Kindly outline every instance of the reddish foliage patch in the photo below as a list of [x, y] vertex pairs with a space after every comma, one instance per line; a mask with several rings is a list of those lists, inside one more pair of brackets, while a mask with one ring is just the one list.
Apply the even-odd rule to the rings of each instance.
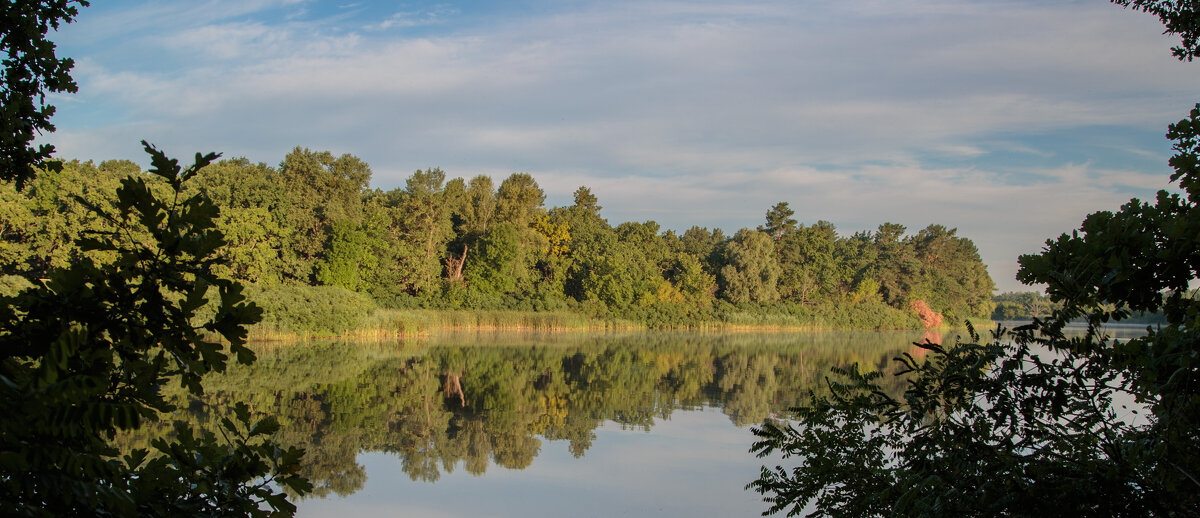
[[943, 317], [941, 314], [934, 311], [922, 300], [917, 300], [910, 303], [910, 309], [916, 311], [924, 326], [927, 329], [940, 327], [942, 325]]

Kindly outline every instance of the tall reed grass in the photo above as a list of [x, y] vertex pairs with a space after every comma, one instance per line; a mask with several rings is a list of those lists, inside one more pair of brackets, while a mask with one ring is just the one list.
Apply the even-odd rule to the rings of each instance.
[[[285, 286], [268, 289], [248, 289], [249, 298], [264, 309], [264, 320], [248, 330], [252, 341], [302, 341], [334, 338], [359, 341], [365, 341], [422, 336], [435, 331], [526, 331], [539, 332], [660, 329], [727, 331], [794, 331], [872, 329], [921, 329], [921, 322], [910, 312], [891, 307], [880, 301], [852, 304], [827, 303], [812, 306], [774, 303], [735, 305], [723, 302], [712, 306], [701, 307], [662, 303], [631, 307], [619, 312], [582, 305], [574, 310], [399, 309], [381, 308], [365, 295], [334, 287]], [[947, 322], [947, 327], [963, 324]]]
[[438, 310], [420, 309], [412, 310], [376, 309], [359, 319], [357, 323], [339, 332], [328, 330], [285, 329], [267, 324], [254, 325], [250, 330], [250, 339], [256, 341], [288, 341], [322, 339], [338, 337], [359, 341], [366, 340], [379, 340], [418, 336], [441, 330], [516, 331], [547, 331], [624, 330], [645, 329], [644, 325], [632, 321], [620, 319], [603, 319], [567, 311], [542, 312], [507, 310]]

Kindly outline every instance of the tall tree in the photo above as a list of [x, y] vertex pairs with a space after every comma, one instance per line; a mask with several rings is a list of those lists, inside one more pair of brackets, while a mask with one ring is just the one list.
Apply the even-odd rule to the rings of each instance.
[[717, 228], [710, 230], [704, 227], [692, 226], [681, 235], [679, 244], [682, 252], [696, 257], [705, 267], [707, 272], [716, 276], [722, 266], [721, 251], [726, 241], [726, 237], [721, 229]]
[[407, 300], [416, 292], [411, 283], [415, 277], [411, 258], [419, 256], [416, 246], [407, 238], [408, 224], [408, 213], [402, 206], [405, 196], [404, 189], [398, 188], [387, 191], [375, 190], [364, 195], [364, 221], [360, 229], [367, 234], [368, 242], [377, 247], [369, 252], [375, 259], [374, 269], [363, 273], [368, 292], [374, 299], [385, 305], [394, 305], [403, 300]]
[[718, 286], [714, 276], [706, 272], [704, 266], [695, 256], [680, 252], [677, 256], [676, 263], [668, 273], [670, 282], [690, 301], [701, 306], [707, 306], [714, 300]]
[[467, 187], [465, 209], [462, 234], [480, 236], [487, 230], [495, 215], [497, 207], [496, 193], [493, 181], [489, 176], [479, 175], [470, 180]]
[[795, 228], [797, 224], [797, 220], [791, 217], [796, 213], [790, 209], [787, 202], [779, 202], [766, 213], [766, 223], [764, 227], [760, 227], [759, 230], [765, 232], [777, 241], [783, 237], [787, 232]]
[[568, 285], [569, 294], [581, 301], [597, 301], [612, 309], [622, 309], [630, 307], [642, 297], [654, 292], [660, 279], [655, 266], [651, 264], [640, 250], [621, 241], [612, 229], [603, 229], [584, 234], [580, 240], [573, 240], [573, 258]]
[[915, 234], [912, 239], [915, 259], [922, 265], [915, 298], [922, 298], [935, 310], [940, 312], [953, 321], [959, 321], [968, 317], [987, 317], [993, 312], [992, 294], [994, 284], [988, 273], [972, 240], [956, 236], [956, 229], [947, 229], [940, 225], [931, 225]]
[[412, 252], [410, 256], [401, 258], [408, 284], [414, 294], [428, 294], [439, 286], [447, 244], [453, 236], [451, 205], [446, 201], [444, 190], [445, 173], [439, 168], [415, 171], [408, 179], [399, 205], [403, 238]]
[[77, 85], [69, 74], [74, 64], [72, 58], [59, 58], [55, 53], [55, 44], [47, 39], [47, 33], [73, 21], [78, 14], [78, 6], [89, 6], [88, 0], [13, 0], [0, 4], [0, 27], [4, 27], [4, 37], [0, 39], [0, 49], [5, 55], [3, 73], [0, 77], [0, 146], [0, 179], [14, 182], [18, 190], [42, 168], [59, 169], [57, 163], [49, 161], [54, 151], [53, 145], [44, 144], [34, 147], [33, 141], [38, 135], [54, 131], [50, 119], [55, 112], [55, 107], [46, 103], [47, 94], [77, 91]]
[[478, 246], [469, 253], [465, 276], [470, 287], [483, 295], [497, 297], [516, 291], [518, 284], [528, 276], [528, 258], [524, 257], [524, 251], [521, 246], [521, 232], [512, 223], [504, 222], [490, 228], [486, 234], [478, 241]]
[[726, 263], [720, 271], [721, 296], [732, 303], [759, 302], [772, 302], [780, 299], [777, 287], [780, 269], [775, 257], [773, 242], [769, 236], [762, 232], [742, 228], [733, 238], [726, 249]]
[[779, 288], [782, 297], [804, 304], [834, 299], [849, 281], [852, 275], [841, 257], [836, 230], [832, 223], [819, 221], [811, 226], [801, 226], [786, 232], [776, 243], [777, 256], [781, 269]]
[[841, 241], [839, 247], [841, 256], [846, 269], [851, 273], [853, 286], [852, 296], [857, 297], [858, 301], [871, 300], [882, 300], [879, 283], [877, 279], [878, 271], [876, 267], [878, 252], [872, 233], [865, 231], [860, 231]]
[[[520, 253], [521, 258], [532, 258], [534, 251], [543, 249], [545, 242], [545, 237], [532, 227], [546, 214], [543, 204], [545, 199], [544, 193], [532, 176], [526, 173], [514, 173], [503, 181], [497, 191], [495, 221], [512, 223], [518, 233]], [[517, 275], [515, 264], [512, 275]], [[529, 262], [525, 262], [526, 267], [532, 266]]]
[[543, 205], [545, 198], [544, 193], [532, 176], [526, 173], [514, 173], [502, 182], [497, 192], [496, 216], [499, 220], [511, 222], [518, 227], [528, 227], [544, 210]]
[[619, 239], [631, 247], [639, 250], [657, 270], [659, 276], [674, 263], [674, 253], [659, 235], [660, 225], [652, 220], [640, 223], [634, 222], [622, 223], [614, 229]]
[[880, 292], [886, 302], [896, 307], [902, 307], [908, 303], [913, 284], [917, 281], [920, 271], [920, 267], [910, 242], [903, 239], [906, 228], [902, 225], [893, 223], [881, 224], [874, 236], [876, 252], [876, 262], [869, 276], [880, 284]]
[[598, 199], [587, 186], [580, 186], [573, 194], [574, 205], [578, 210], [598, 217], [602, 208], [598, 203]]
[[347, 220], [340, 220], [333, 223], [330, 230], [326, 251], [322, 259], [318, 262], [315, 275], [316, 280], [322, 284], [342, 287], [352, 291], [363, 291], [367, 289], [369, 277], [378, 264], [378, 256], [374, 253], [380, 246], [372, 244], [372, 236], [359, 225]]
[[363, 196], [371, 175], [369, 165], [350, 154], [335, 156], [329, 151], [316, 152], [298, 146], [284, 158], [276, 174], [284, 192], [284, 202], [280, 206], [281, 215], [296, 229], [284, 248], [287, 277], [305, 283], [310, 282], [317, 262], [325, 250], [330, 227], [334, 221], [361, 221]]
[[294, 238], [295, 228], [292, 221], [285, 219], [286, 211], [280, 209], [288, 204], [283, 187], [276, 182], [277, 171], [263, 163], [251, 164], [245, 157], [221, 161], [203, 169], [192, 183], [191, 190], [200, 191], [222, 209], [218, 227], [226, 237], [228, 245], [219, 252], [226, 260], [221, 270], [237, 279], [265, 286], [280, 284], [286, 269], [284, 258], [290, 256], [284, 249]]

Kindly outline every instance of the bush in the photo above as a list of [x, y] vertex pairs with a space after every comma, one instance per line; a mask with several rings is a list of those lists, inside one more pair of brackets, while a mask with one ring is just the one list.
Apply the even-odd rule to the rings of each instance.
[[12, 297], [25, 290], [34, 287], [33, 283], [23, 277], [15, 275], [4, 275], [0, 277], [0, 296], [8, 297]]
[[367, 295], [334, 286], [282, 286], [268, 289], [253, 287], [247, 290], [248, 298], [263, 309], [263, 320], [258, 326], [261, 331], [319, 335], [340, 335], [358, 327], [361, 321], [377, 309], [375, 302]]

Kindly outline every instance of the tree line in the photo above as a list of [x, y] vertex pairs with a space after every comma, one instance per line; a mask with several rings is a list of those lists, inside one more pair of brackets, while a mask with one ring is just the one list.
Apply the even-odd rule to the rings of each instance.
[[[992, 315], [992, 319], [998, 321], [1029, 321], [1036, 318], [1043, 319], [1051, 317], [1055, 311], [1059, 311], [1063, 309], [1062, 303], [1054, 300], [1048, 295], [1042, 292], [1024, 291], [1022, 292], [1007, 292], [999, 294], [993, 297], [995, 308]], [[1120, 321], [1124, 324], [1163, 324], [1167, 322], [1167, 317], [1161, 311], [1133, 311]], [[1114, 305], [1110, 303], [1100, 305], [1110, 311], [1114, 309]], [[1194, 292], [1186, 295], [1192, 299], [1196, 299], [1198, 294]], [[1083, 324], [1082, 319], [1076, 319], [1077, 324]]]
[[[716, 306], [731, 305], [768, 311], [848, 305], [873, 308], [875, 327], [911, 327], [914, 321], [903, 319], [910, 303], [921, 299], [952, 322], [991, 315], [993, 283], [972, 241], [937, 223], [909, 235], [903, 225], [884, 222], [877, 230], [841, 236], [829, 221], [799, 224], [786, 201], [767, 210], [763, 226], [726, 235], [722, 230], [694, 226], [679, 234], [652, 221], [611, 224], [602, 216], [598, 198], [586, 187], [576, 189], [572, 205], [547, 208], [543, 191], [530, 174], [514, 173], [498, 183], [490, 177], [452, 178], [437, 168], [415, 171], [402, 186], [389, 190], [370, 188], [371, 168], [357, 157], [296, 147], [275, 167], [242, 159], [222, 160], [201, 170], [190, 183], [188, 194], [203, 193], [221, 209], [217, 224], [228, 244], [221, 253], [220, 273], [270, 292], [298, 286], [332, 286], [367, 295], [382, 307], [547, 310], [573, 309], [600, 316], [619, 316], [666, 326], [711, 317]], [[0, 273], [34, 279], [87, 253], [104, 262], [103, 254], [82, 251], [73, 243], [90, 233], [106, 231], [109, 224], [84, 206], [109, 207], [121, 178], [145, 176], [135, 163], [122, 159], [99, 162], [71, 161], [37, 175], [22, 192], [7, 185], [0, 189]]]

